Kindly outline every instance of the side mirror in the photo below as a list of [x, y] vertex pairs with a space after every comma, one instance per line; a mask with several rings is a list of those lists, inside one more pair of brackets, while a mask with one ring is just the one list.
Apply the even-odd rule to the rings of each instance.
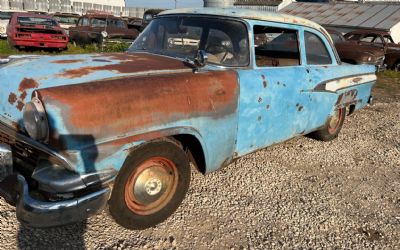
[[195, 59], [195, 62], [198, 66], [203, 67], [206, 65], [208, 61], [208, 57], [207, 53], [203, 50], [199, 50], [197, 53], [197, 55]]

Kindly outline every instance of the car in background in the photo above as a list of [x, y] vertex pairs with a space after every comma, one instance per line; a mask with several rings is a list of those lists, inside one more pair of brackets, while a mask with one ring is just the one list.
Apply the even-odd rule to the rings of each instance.
[[341, 60], [341, 61], [352, 64], [367, 64], [376, 65], [377, 70], [381, 70], [385, 68], [384, 65], [385, 54], [383, 50], [372, 45], [368, 44], [361, 44], [350, 40], [346, 40], [344, 36], [339, 32], [333, 29], [328, 28], [327, 30], [329, 33], [335, 45], [337, 51]]
[[123, 18], [126, 22], [129, 30], [130, 29], [134, 29], [140, 32], [142, 29], [142, 18], [134, 17], [124, 17]]
[[144, 30], [148, 25], [154, 18], [154, 17], [166, 9], [149, 9], [144, 12], [142, 23], [141, 30]]
[[32, 47], [37, 48], [50, 48], [62, 50], [67, 48], [67, 45], [69, 40], [67, 35], [63, 29], [60, 26], [57, 21], [50, 16], [33, 13], [14, 13], [11, 18], [8, 26], [7, 27], [7, 35], [9, 44], [18, 48]]
[[400, 69], [400, 44], [396, 44], [391, 36], [389, 32], [377, 30], [358, 30], [347, 33], [343, 36], [349, 41], [355, 42], [359, 45], [369, 45], [379, 49], [385, 53], [385, 63], [387, 66], [387, 68], [399, 71]]
[[9, 10], [3, 10], [5, 11], [0, 11], [0, 38], [7, 38], [7, 34], [6, 29], [7, 31], [7, 26], [10, 20], [13, 13], [19, 12], [23, 12], [25, 11]]
[[99, 45], [104, 46], [108, 43], [131, 43], [140, 33], [136, 30], [132, 29], [128, 29], [127, 23], [120, 17], [117, 17], [107, 13], [100, 12], [96, 13], [88, 13], [80, 17], [76, 26], [70, 28], [69, 32], [70, 40], [78, 44], [90, 44], [94, 43]]
[[67, 13], [56, 13], [52, 15], [55, 20], [60, 24], [61, 28], [62, 28], [65, 30], [66, 34], [69, 34], [69, 29], [77, 24], [78, 21], [80, 16], [79, 14]]

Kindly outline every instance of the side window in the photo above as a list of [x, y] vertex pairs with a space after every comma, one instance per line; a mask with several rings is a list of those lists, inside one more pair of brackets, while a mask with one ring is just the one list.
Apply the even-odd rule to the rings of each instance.
[[88, 18], [83, 18], [82, 21], [82, 26], [89, 26], [89, 22]]
[[375, 40], [374, 38], [374, 43], [383, 44], [384, 42], [382, 38], [380, 37], [382, 36], [376, 36]]
[[260, 26], [254, 26], [254, 41], [256, 65], [260, 67], [272, 67], [295, 66], [300, 65], [300, 56], [298, 39], [298, 35], [296, 30], [292, 30], [272, 27]]
[[234, 58], [233, 49], [233, 44], [231, 39], [223, 30], [210, 29], [209, 32], [206, 47], [206, 51], [208, 55], [208, 61], [215, 64], [225, 64], [229, 65], [229, 62]]
[[375, 35], [366, 35], [361, 39], [360, 40], [360, 41], [365, 42], [367, 42], [372, 43], [373, 41], [376, 37]]
[[306, 31], [305, 34], [305, 44], [306, 50], [307, 64], [312, 65], [323, 65], [332, 64], [332, 60], [328, 51], [325, 45], [321, 39], [321, 38], [314, 34]]
[[80, 18], [78, 21], [77, 26], [82, 26], [83, 18]]

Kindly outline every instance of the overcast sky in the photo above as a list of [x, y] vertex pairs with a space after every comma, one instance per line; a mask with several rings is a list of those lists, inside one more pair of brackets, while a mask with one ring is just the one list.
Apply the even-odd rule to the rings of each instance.
[[[126, 0], [127, 7], [138, 7], [157, 8], [174, 8], [175, 4], [175, 0]], [[183, 8], [184, 7], [202, 7], [203, 5], [203, 0], [178, 0], [177, 3], [177, 7]]]

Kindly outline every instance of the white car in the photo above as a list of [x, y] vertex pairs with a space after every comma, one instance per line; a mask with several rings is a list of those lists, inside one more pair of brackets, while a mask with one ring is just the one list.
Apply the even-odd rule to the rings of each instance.
[[18, 12], [24, 12], [26, 11], [16, 10], [0, 10], [0, 38], [7, 38], [7, 32], [6, 34], [7, 26], [11, 17], [13, 13]]

